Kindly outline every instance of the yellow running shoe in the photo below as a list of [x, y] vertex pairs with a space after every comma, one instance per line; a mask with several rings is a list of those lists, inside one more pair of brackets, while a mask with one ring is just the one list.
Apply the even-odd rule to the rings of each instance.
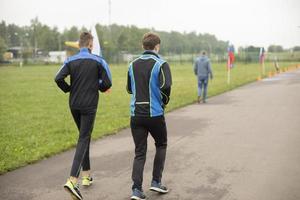
[[73, 184], [69, 179], [64, 186], [64, 189], [71, 194], [72, 199], [75, 200], [82, 200], [83, 198], [79, 190], [79, 188], [78, 184]]
[[85, 186], [90, 186], [93, 182], [93, 178], [89, 176], [86, 176], [82, 177], [82, 185]]

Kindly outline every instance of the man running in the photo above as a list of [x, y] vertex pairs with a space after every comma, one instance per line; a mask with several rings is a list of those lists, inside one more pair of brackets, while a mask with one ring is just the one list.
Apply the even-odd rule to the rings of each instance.
[[168, 188], [162, 185], [161, 180], [164, 167], [167, 145], [167, 130], [164, 115], [164, 108], [168, 103], [171, 90], [172, 79], [170, 69], [168, 63], [163, 60], [158, 54], [160, 47], [160, 39], [158, 35], [150, 32], [145, 34], [142, 40], [142, 44], [145, 51], [142, 55], [131, 63], [129, 67], [127, 82], [127, 90], [131, 95], [131, 119], [130, 124], [135, 147], [135, 156], [133, 165], [132, 176], [133, 183], [131, 199], [138, 200], [142, 200], [146, 198], [142, 188], [144, 166], [146, 159], [148, 132], [154, 139], [156, 148], [156, 152], [154, 160], [152, 179], [150, 190], [163, 194], [168, 193]]
[[[55, 81], [60, 89], [65, 93], [70, 92], [69, 100], [69, 104], [71, 112], [79, 132], [79, 137], [69, 178], [64, 186], [64, 187], [71, 195], [73, 199], [81, 200], [82, 196], [79, 190], [78, 178], [82, 168], [82, 185], [89, 186], [93, 180], [90, 173], [90, 166], [89, 151], [91, 135], [98, 105], [99, 91], [104, 92], [108, 90], [112, 85], [111, 74], [108, 65], [104, 59], [90, 53], [93, 47], [93, 36], [88, 32], [83, 32], [80, 36], [79, 43], [80, 49], [79, 53], [67, 59], [55, 77]], [[70, 74], [70, 86], [64, 79]]]

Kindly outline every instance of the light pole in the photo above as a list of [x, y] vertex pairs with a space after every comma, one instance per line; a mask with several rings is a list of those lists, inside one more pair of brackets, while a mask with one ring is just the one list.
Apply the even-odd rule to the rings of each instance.
[[19, 34], [16, 32], [14, 34], [17, 38], [19, 35], [20, 46], [20, 63], [19, 64], [21, 68], [23, 65], [23, 43], [21, 39], [21, 35], [20, 37]]
[[[24, 40], [23, 42], [24, 37], [20, 35], [16, 32], [14, 34], [15, 36], [19, 36], [20, 44], [20, 67], [24, 66], [23, 65], [23, 44]], [[25, 36], [27, 37], [30, 35], [27, 33], [25, 33]]]
[[206, 43], [208, 47], [208, 51], [209, 51], [208, 55], [211, 57], [212, 52], [212, 48], [210, 44], [207, 42]]
[[60, 52], [61, 50], [61, 35], [59, 33], [58, 38], [58, 48]]
[[108, 13], [109, 17], [108, 15], [109, 19], [108, 24], [110, 28], [111, 22], [111, 0], [108, 0], [108, 7], [109, 5]]
[[212, 47], [211, 47], [210, 43], [204, 40], [202, 42], [203, 47], [202, 50], [205, 50], [206, 48], [206, 47], [203, 46], [207, 46], [207, 52], [206, 50], [208, 56], [211, 56], [212, 51]]

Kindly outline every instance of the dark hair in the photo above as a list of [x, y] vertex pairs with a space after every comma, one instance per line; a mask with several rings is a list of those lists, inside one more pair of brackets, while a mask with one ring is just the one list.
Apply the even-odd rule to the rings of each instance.
[[91, 33], [87, 32], [83, 32], [80, 34], [79, 45], [80, 48], [84, 47], [88, 47], [89, 44], [92, 39], [93, 41], [93, 35], [92, 37]]
[[145, 33], [142, 40], [143, 48], [146, 50], [152, 50], [154, 49], [156, 45], [161, 43], [161, 41], [158, 35], [154, 33], [150, 32], [146, 33]]
[[204, 49], [201, 53], [202, 55], [206, 55], [206, 51]]

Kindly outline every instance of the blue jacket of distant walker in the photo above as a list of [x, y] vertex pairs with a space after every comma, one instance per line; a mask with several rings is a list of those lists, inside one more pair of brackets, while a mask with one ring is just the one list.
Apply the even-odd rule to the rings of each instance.
[[201, 55], [203, 56], [198, 57], [195, 62], [194, 65], [194, 71], [195, 75], [199, 78], [197, 79], [200, 80], [206, 79], [210, 76], [212, 79], [213, 75], [211, 67], [210, 61], [207, 56]]

